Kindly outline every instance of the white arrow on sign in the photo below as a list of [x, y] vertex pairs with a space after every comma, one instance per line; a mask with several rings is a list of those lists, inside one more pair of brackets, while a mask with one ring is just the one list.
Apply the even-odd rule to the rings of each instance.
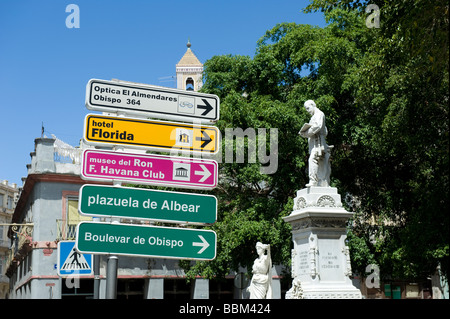
[[193, 242], [192, 244], [193, 246], [197, 246], [202, 247], [198, 252], [198, 254], [204, 253], [202, 252], [207, 249], [210, 245], [204, 238], [203, 236], [199, 235], [198, 236], [202, 242]]
[[204, 182], [210, 175], [211, 177], [211, 172], [204, 166], [206, 165], [200, 164], [200, 166], [202, 169], [202, 171], [195, 171], [194, 174], [197, 175], [204, 176], [198, 181], [200, 182]]

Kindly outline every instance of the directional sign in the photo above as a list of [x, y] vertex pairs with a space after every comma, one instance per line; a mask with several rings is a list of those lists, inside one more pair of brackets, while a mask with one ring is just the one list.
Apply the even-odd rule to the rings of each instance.
[[174, 192], [136, 188], [110, 186], [88, 185], [83, 185], [80, 190], [79, 197], [79, 211], [81, 214], [100, 217], [110, 216], [113, 217], [130, 218], [149, 219], [156, 221], [181, 223], [204, 224], [204, 223], [211, 224], [216, 221], [217, 213], [217, 197], [210, 195]]
[[82, 275], [91, 275], [93, 272], [93, 259], [91, 254], [82, 254], [75, 249], [75, 241], [59, 241], [58, 243], [57, 270], [59, 276]]
[[77, 231], [76, 246], [79, 251], [84, 253], [105, 254], [179, 259], [206, 260], [211, 260], [215, 258], [216, 254], [216, 248], [217, 236], [215, 232], [210, 230], [170, 227], [148, 226], [125, 224], [114, 224], [90, 222], [80, 222], [77, 227]]
[[134, 115], [153, 117], [163, 119], [186, 121], [214, 122], [219, 119], [219, 108], [220, 102], [219, 98], [215, 95], [183, 90], [174, 89], [127, 82], [109, 81], [95, 79], [91, 79], [87, 84], [86, 93], [86, 107], [91, 110], [110, 112], [122, 112]]
[[89, 114], [85, 117], [84, 138], [87, 143], [101, 145], [107, 144], [120, 145], [124, 145], [158, 151], [179, 150], [185, 150], [196, 153], [218, 153], [219, 137], [220, 132], [217, 127], [211, 126], [192, 125], [174, 122], [136, 119], [112, 116], [105, 116]]
[[199, 159], [183, 157], [174, 157], [151, 154], [134, 154], [108, 151], [88, 150], [83, 151], [81, 170], [81, 177], [87, 180], [108, 181], [112, 180], [142, 184], [200, 189], [211, 189], [217, 186], [218, 174], [218, 166], [217, 162], [213, 160]]

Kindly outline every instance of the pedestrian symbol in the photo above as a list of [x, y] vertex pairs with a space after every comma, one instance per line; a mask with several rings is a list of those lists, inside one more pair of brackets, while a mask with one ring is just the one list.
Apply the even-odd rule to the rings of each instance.
[[74, 247], [71, 252], [61, 267], [61, 270], [85, 270], [90, 269], [90, 268], [86, 260], [82, 254], [78, 252]]
[[75, 241], [62, 241], [58, 243], [58, 266], [57, 264], [58, 275], [62, 276], [73, 275], [90, 275], [93, 273], [92, 260], [92, 254], [82, 254], [75, 249]]

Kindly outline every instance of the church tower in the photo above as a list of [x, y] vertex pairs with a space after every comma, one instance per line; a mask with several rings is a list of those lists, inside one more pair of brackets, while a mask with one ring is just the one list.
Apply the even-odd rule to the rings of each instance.
[[187, 50], [184, 55], [181, 59], [176, 65], [176, 69], [177, 89], [198, 91], [202, 86], [202, 79], [203, 65], [198, 59], [195, 55], [190, 48], [192, 43], [188, 40], [187, 46]]

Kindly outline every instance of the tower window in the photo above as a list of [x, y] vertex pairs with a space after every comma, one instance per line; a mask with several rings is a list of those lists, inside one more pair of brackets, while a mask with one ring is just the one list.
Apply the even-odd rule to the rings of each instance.
[[194, 80], [190, 77], [186, 79], [186, 90], [189, 90], [194, 91]]

